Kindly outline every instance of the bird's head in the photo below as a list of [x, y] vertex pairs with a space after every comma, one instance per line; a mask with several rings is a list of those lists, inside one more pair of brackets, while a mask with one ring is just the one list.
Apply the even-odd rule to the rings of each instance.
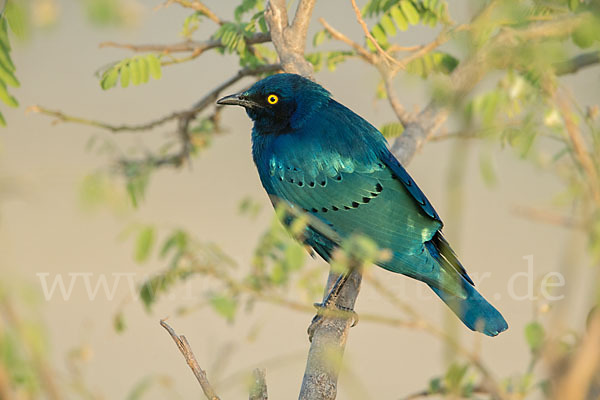
[[246, 91], [224, 97], [218, 100], [216, 104], [227, 105], [239, 105], [244, 107], [248, 115], [254, 122], [256, 131], [263, 134], [273, 134], [289, 132], [290, 130], [299, 128], [312, 114], [316, 112], [331, 99], [328, 91], [318, 84], [299, 75], [284, 73], [270, 76], [259, 81]]

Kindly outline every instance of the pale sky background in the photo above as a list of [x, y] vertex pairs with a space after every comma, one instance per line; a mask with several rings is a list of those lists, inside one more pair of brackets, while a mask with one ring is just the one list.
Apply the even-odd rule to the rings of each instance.
[[[121, 146], [133, 143], [149, 147], [161, 143], [173, 126], [149, 132], [113, 136], [96, 128], [70, 124], [51, 125], [52, 119], [23, 111], [34, 103], [75, 115], [117, 123], [138, 123], [187, 107], [237, 70], [237, 60], [210, 52], [193, 62], [163, 69], [163, 78], [138, 87], [102, 91], [93, 72], [103, 65], [130, 55], [126, 50], [98, 49], [98, 43], [109, 40], [132, 43], [167, 43], [182, 40], [177, 36], [187, 12], [175, 6], [153, 12], [156, 1], [141, 2], [143, 9], [138, 27], [102, 29], [90, 27], [76, 1], [61, 0], [61, 22], [54, 29], [35, 31], [31, 41], [14, 46], [14, 58], [22, 88], [13, 91], [22, 106], [16, 110], [2, 108], [9, 127], [0, 131], [0, 182], [9, 182], [14, 191], [0, 203], [0, 269], [4, 281], [29, 286], [43, 298], [38, 273], [109, 273], [136, 272], [140, 279], [164, 266], [155, 260], [142, 267], [133, 262], [133, 240], [119, 240], [120, 233], [133, 222], [154, 223], [163, 228], [181, 226], [201, 240], [217, 243], [246, 270], [257, 240], [271, 220], [272, 212], [258, 179], [250, 154], [250, 122], [240, 108], [223, 111], [223, 124], [230, 132], [214, 139], [212, 147], [194, 159], [190, 168], [162, 170], [153, 177], [145, 200], [139, 208], [120, 216], [108, 210], [86, 211], [79, 198], [79, 186], [85, 175], [109, 165], [111, 158], [86, 151], [85, 147], [91, 136], [109, 137]], [[479, 144], [473, 143], [466, 180], [464, 221], [453, 238], [464, 265], [474, 278], [490, 273], [477, 287], [504, 314], [511, 328], [494, 340], [472, 333], [461, 325], [458, 330], [466, 344], [480, 339], [484, 357], [497, 376], [504, 377], [525, 370], [529, 352], [523, 338], [523, 325], [532, 318], [533, 302], [508, 298], [509, 277], [527, 270], [526, 256], [532, 256], [535, 278], [559, 269], [571, 234], [563, 229], [530, 221], [514, 215], [513, 206], [548, 206], [562, 185], [550, 175], [516, 158], [510, 149], [500, 150], [493, 144], [499, 181], [493, 189], [485, 186], [478, 167]], [[123, 399], [136, 382], [148, 375], [168, 375], [181, 398], [201, 398], [200, 388], [170, 338], [158, 324], [160, 318], [172, 315], [178, 306], [192, 303], [181, 286], [173, 292], [174, 299], [162, 299], [149, 315], [138, 302], [125, 305], [126, 331], [116, 335], [111, 322], [127, 297], [128, 286], [121, 284], [113, 301], [101, 296], [91, 302], [82, 284], [78, 284], [68, 302], [57, 296], [41, 303], [41, 315], [49, 331], [53, 366], [64, 375], [68, 369], [66, 354], [83, 345], [91, 352], [83, 367], [87, 383], [107, 399]], [[208, 308], [168, 320], [178, 332], [186, 335], [222, 398], [247, 398], [242, 375], [257, 367], [265, 367], [271, 399], [297, 397], [309, 344], [305, 332], [312, 315], [259, 304], [251, 314], [243, 313], [230, 325]], [[440, 342], [421, 331], [391, 328], [364, 322], [351, 330], [345, 360], [350, 369], [342, 374], [338, 399], [395, 399], [426, 387], [429, 378], [444, 371]], [[377, 126], [394, 119], [387, 103], [373, 98], [378, 73], [358, 61], [350, 61], [335, 72], [324, 71], [315, 76], [339, 100]], [[451, 141], [428, 143], [407, 168], [443, 217], [448, 213], [445, 184]], [[445, 306], [431, 295], [424, 299], [417, 296], [421, 283], [377, 269], [374, 273], [402, 293], [403, 298], [439, 326], [444, 325]], [[569, 310], [567, 324], [580, 330], [587, 307], [586, 263], [567, 266], [580, 278], [567, 280], [567, 297], [559, 303]], [[316, 30], [319, 15], [358, 41], [363, 40], [348, 1], [318, 1], [309, 38]], [[598, 103], [598, 66], [566, 79], [583, 105]], [[424, 83], [418, 80], [399, 79], [395, 87], [405, 107], [422, 106], [428, 101]], [[370, 287], [364, 285], [355, 310], [396, 314]], [[264, 206], [256, 221], [236, 213], [241, 197], [250, 195]], [[423, 28], [402, 36], [401, 44], [424, 44], [430, 37]], [[210, 0], [206, 3], [219, 15], [227, 19], [235, 2]], [[195, 38], [205, 37], [215, 28], [208, 20]], [[146, 398], [164, 398], [166, 392], [154, 389]], [[191, 286], [201, 292], [207, 285], [199, 278]], [[526, 291], [525, 279], [517, 281], [518, 294]], [[585, 243], [575, 240], [574, 252], [583, 252]], [[467, 11], [458, 9], [453, 14], [458, 21]], [[329, 266], [319, 260], [323, 268], [323, 283]]]

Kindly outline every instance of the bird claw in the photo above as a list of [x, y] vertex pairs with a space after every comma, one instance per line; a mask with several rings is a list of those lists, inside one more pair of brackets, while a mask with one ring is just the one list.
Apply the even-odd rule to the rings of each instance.
[[311, 342], [318, 326], [323, 322], [325, 315], [328, 310], [337, 311], [339, 312], [339, 317], [344, 318], [351, 320], [351, 324], [350, 327], [355, 327], [358, 323], [359, 319], [358, 315], [353, 309], [335, 304], [314, 303], [314, 307], [317, 308], [317, 314], [313, 318], [307, 330], [310, 342]]

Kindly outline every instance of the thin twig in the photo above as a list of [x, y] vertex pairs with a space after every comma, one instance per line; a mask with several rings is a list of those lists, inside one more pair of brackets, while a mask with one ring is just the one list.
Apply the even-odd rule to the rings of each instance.
[[[173, 44], [164, 45], [154, 44], [141, 44], [139, 45], [123, 43], [118, 43], [110, 41], [100, 43], [98, 47], [103, 48], [108, 47], [125, 49], [136, 52], [157, 52], [167, 54], [183, 52], [191, 52], [198, 56], [208, 50], [216, 48], [224, 47], [224, 45], [220, 39], [210, 39], [205, 41], [193, 41], [189, 40]], [[264, 43], [271, 41], [270, 34], [260, 32], [244, 39], [248, 45]]]
[[516, 215], [536, 221], [568, 228], [581, 229], [586, 229], [586, 225], [583, 221], [579, 221], [574, 218], [554, 213], [536, 208], [523, 206], [514, 206], [512, 209]]
[[353, 48], [363, 59], [371, 64], [376, 64], [378, 60], [377, 59], [376, 55], [370, 52], [362, 46], [331, 26], [324, 18], [319, 18], [318, 20], [324, 28], [333, 38], [342, 42]]
[[197, 0], [190, 1], [184, 0], [169, 0], [167, 6], [171, 3], [177, 3], [184, 7], [193, 9], [200, 12], [208, 18], [219, 25], [222, 25], [224, 22], [204, 4]]
[[600, 63], [600, 51], [591, 52], [578, 55], [566, 61], [559, 63], [555, 64], [554, 68], [557, 75], [563, 75], [568, 74], [575, 73], [584, 68], [595, 65]]
[[365, 35], [371, 42], [374, 45], [378, 52], [389, 64], [394, 65], [404, 70], [405, 65], [397, 60], [389, 54], [383, 49], [381, 47], [377, 41], [370, 32], [366, 23], [362, 17], [362, 13], [358, 7], [355, 0], [351, 0], [351, 3], [356, 16], [357, 20], [361, 26]]
[[578, 126], [573, 117], [572, 112], [565, 96], [555, 93], [553, 97], [558, 109], [562, 116], [568, 136], [571, 142], [574, 151], [575, 157], [581, 167], [587, 176], [584, 179], [588, 184], [595, 202], [600, 205], [600, 182], [598, 172], [590, 154], [586, 151], [585, 143]]
[[207, 399], [212, 400], [220, 400], [207, 378], [205, 371], [200, 367], [190, 345], [185, 336], [178, 336], [174, 330], [163, 320], [160, 320], [160, 324], [169, 334], [176, 344], [199, 383]]

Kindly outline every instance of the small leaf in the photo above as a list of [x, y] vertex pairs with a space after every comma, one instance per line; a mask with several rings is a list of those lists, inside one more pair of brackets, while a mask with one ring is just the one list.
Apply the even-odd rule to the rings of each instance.
[[149, 65], [147, 59], [143, 57], [139, 57], [141, 58], [138, 58], [138, 63], [140, 71], [140, 77], [141, 83], [147, 83], [149, 80], [150, 74], [149, 69]]
[[105, 72], [102, 79], [100, 83], [103, 90], [107, 90], [115, 86], [117, 82], [119, 76], [119, 72], [117, 68], [111, 68], [111, 69]]
[[388, 36], [395, 36], [397, 32], [393, 22], [391, 18], [386, 14], [387, 15], [383, 15], [380, 21], [380, 23], [383, 28], [385, 32]]
[[135, 261], [139, 263], [143, 263], [148, 259], [152, 249], [155, 239], [155, 229], [151, 226], [147, 226], [142, 229], [138, 235], [136, 242], [135, 251]]
[[417, 10], [416, 10], [411, 2], [412, 1], [405, 0], [400, 1], [400, 6], [406, 18], [411, 25], [415, 25], [419, 23], [419, 14]]
[[545, 335], [544, 329], [542, 325], [538, 322], [534, 321], [529, 323], [525, 327], [525, 337], [528, 344], [532, 352], [537, 352], [542, 347]]
[[2, 64], [0, 62], [0, 80], [1, 80], [7, 84], [14, 87], [19, 87], [20, 85], [19, 81], [17, 79], [13, 73]]
[[384, 137], [388, 139], [393, 138], [399, 136], [403, 133], [404, 129], [404, 127], [401, 123], [395, 122], [394, 122], [383, 125], [380, 130]]
[[408, 22], [406, 18], [398, 5], [396, 5], [390, 9], [390, 14], [397, 26], [401, 31], [405, 31], [409, 28]]
[[226, 296], [222, 295], [214, 295], [210, 300], [211, 305], [212, 305], [216, 312], [223, 316], [230, 322], [232, 322], [235, 316], [237, 305], [236, 300], [231, 297]]
[[141, 82], [141, 73], [139, 64], [137, 58], [132, 58], [129, 64], [131, 75], [131, 82], [135, 85], [139, 85]]
[[300, 269], [304, 265], [305, 257], [305, 251], [298, 243], [292, 242], [285, 250], [284, 255], [288, 269], [291, 271], [295, 271]]
[[327, 33], [325, 30], [321, 30], [316, 33], [313, 38], [313, 45], [316, 47], [323, 43], [324, 41], [327, 37]]
[[161, 79], [162, 75], [162, 73], [161, 64], [159, 59], [156, 55], [152, 54], [148, 54], [147, 57], [149, 68], [150, 73], [153, 79], [157, 80]]
[[122, 312], [118, 312], [115, 316], [113, 320], [113, 326], [116, 332], [119, 333], [123, 333], [125, 330], [126, 326], [124, 316]]
[[27, 16], [27, 13], [21, 1], [7, 0], [5, 7], [4, 14], [12, 31], [18, 38], [23, 39], [27, 37], [27, 24], [26, 20]]
[[121, 67], [120, 72], [120, 76], [121, 86], [124, 88], [128, 87], [130, 82], [130, 68], [128, 64], [125, 64]]
[[387, 37], [381, 25], [377, 23], [372, 29], [372, 34], [373, 36], [380, 45], [380, 46], [384, 47], [388, 44]]
[[572, 11], [576, 11], [577, 7], [578, 8], [580, 1], [581, 0], [568, 0], [568, 5], [570, 10]]
[[0, 100], [1, 100], [6, 104], [12, 107], [18, 107], [18, 101], [13, 96], [9, 94], [5, 85], [4, 82], [0, 81]]

